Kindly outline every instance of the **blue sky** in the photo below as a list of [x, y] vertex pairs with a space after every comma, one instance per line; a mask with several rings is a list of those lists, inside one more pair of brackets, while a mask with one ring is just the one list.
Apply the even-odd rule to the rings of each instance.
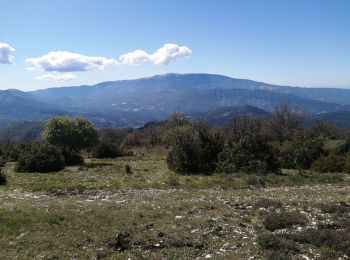
[[[24, 90], [61, 86], [92, 84], [104, 81], [135, 78], [172, 72], [181, 73], [201, 72], [222, 74], [238, 78], [245, 78], [272, 83], [296, 86], [317, 86], [350, 87], [350, 1], [344, 0], [203, 0], [176, 0], [171, 1], [155, 0], [98, 0], [53, 0], [49, 1], [39, 0], [0, 0], [0, 51], [2, 46], [3, 52], [0, 58], [0, 89], [16, 88]], [[120, 59], [121, 56], [129, 53], [126, 59]]]

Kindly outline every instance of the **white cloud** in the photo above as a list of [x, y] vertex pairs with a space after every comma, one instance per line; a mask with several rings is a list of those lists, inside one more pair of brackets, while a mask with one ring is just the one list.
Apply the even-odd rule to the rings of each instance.
[[171, 62], [179, 58], [184, 58], [188, 57], [192, 54], [192, 50], [185, 46], [180, 46], [176, 44], [166, 44], [160, 48], [155, 52], [153, 54], [149, 54], [142, 50], [136, 50], [120, 56], [120, 60], [123, 64], [130, 65], [139, 65], [147, 61], [151, 62], [156, 65], [167, 65]]
[[36, 79], [41, 80], [48, 80], [63, 81], [67, 81], [72, 80], [76, 78], [77, 78], [77, 76], [71, 73], [50, 73], [35, 77]]
[[117, 61], [113, 59], [109, 59], [104, 57], [93, 57], [65, 51], [55, 51], [47, 54], [38, 58], [34, 58], [26, 59], [26, 62], [30, 64], [36, 68], [48, 72], [65, 72], [84, 71], [99, 70], [103, 70], [110, 66], [116, 65]]
[[149, 54], [142, 50], [137, 49], [139, 50], [136, 50], [120, 56], [120, 60], [123, 64], [130, 65], [139, 65], [145, 62], [150, 60]]
[[192, 54], [192, 50], [185, 46], [179, 46], [175, 44], [165, 44], [164, 46], [159, 49], [153, 54], [152, 54], [150, 58], [153, 63], [157, 65], [167, 65], [171, 62], [169, 61], [175, 60], [178, 58], [183, 58], [188, 57]]
[[13, 63], [13, 58], [12, 53], [16, 50], [8, 44], [6, 43], [0, 43], [0, 64], [9, 64]]

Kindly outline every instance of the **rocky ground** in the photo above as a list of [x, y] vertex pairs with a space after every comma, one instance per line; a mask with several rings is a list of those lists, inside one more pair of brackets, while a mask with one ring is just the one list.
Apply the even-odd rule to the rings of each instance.
[[204, 189], [200, 190], [182, 189], [122, 189], [117, 191], [89, 190], [78, 192], [71, 191], [35, 192], [18, 189], [0, 189], [0, 254], [2, 259], [176, 259], [347, 259], [350, 255], [350, 219], [350, 186], [342, 185], [315, 185], [295, 187], [243, 189]]

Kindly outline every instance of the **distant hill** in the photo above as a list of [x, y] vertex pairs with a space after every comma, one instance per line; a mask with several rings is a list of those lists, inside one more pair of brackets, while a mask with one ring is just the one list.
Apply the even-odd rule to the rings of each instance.
[[43, 120], [52, 116], [61, 114], [80, 115], [88, 117], [99, 126], [108, 126], [127, 127], [140, 126], [150, 121], [158, 121], [168, 117], [172, 111], [181, 111], [191, 115], [207, 113], [225, 107], [233, 107], [252, 106], [271, 113], [276, 105], [287, 104], [296, 109], [306, 112], [310, 115], [343, 111], [350, 111], [350, 90], [345, 89], [301, 88], [274, 85], [250, 80], [230, 78], [226, 76], [211, 74], [166, 74], [145, 78], [130, 80], [109, 81], [90, 86], [83, 86], [52, 88], [28, 92], [23, 92], [15, 90], [0, 91], [0, 126], [15, 122]]
[[132, 80], [124, 80], [105, 82], [90, 86], [65, 87], [40, 90], [31, 92], [36, 96], [46, 99], [51, 99], [55, 100], [60, 99], [69, 103], [72, 100], [79, 100], [83, 98], [90, 100], [98, 100], [109, 96], [109, 100], [119, 101], [124, 98], [125, 103], [129, 97], [133, 95], [148, 93], [178, 92], [198, 90], [215, 89], [233, 89], [256, 90], [263, 90], [286, 94], [289, 94], [307, 99], [311, 99], [320, 101], [345, 105], [350, 105], [350, 89], [324, 88], [308, 88], [281, 86], [243, 79], [237, 79], [221, 75], [211, 74], [198, 74], [171, 74], [159, 75], [151, 77]]
[[235, 118], [239, 116], [270, 116], [271, 114], [261, 109], [252, 106], [246, 105], [245, 106], [223, 107], [218, 108], [203, 114], [196, 115], [193, 119], [204, 121], [214, 126], [219, 126], [227, 124], [231, 122]]
[[5, 91], [0, 91], [0, 126], [4, 126], [10, 123], [26, 121], [34, 121], [43, 120], [51, 117], [54, 115], [58, 115], [65, 114], [69, 112], [52, 104], [49, 104], [43, 101], [37, 100], [30, 94], [16, 90], [7, 90]]
[[11, 124], [5, 127], [0, 128], [0, 143], [8, 139], [22, 141], [30, 141], [32, 140], [41, 138], [41, 136], [44, 126], [44, 122], [42, 121], [38, 121], [40, 122], [27, 122]]
[[346, 129], [350, 129], [350, 111], [337, 111], [335, 112], [327, 112], [310, 115], [310, 116], [307, 121], [313, 122], [318, 121], [327, 122], [335, 125], [341, 128]]

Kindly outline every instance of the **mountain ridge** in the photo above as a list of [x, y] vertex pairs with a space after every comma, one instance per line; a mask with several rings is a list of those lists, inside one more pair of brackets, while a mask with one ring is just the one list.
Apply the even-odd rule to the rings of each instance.
[[162, 120], [174, 111], [181, 111], [189, 114], [204, 113], [223, 107], [234, 107], [248, 105], [270, 112], [279, 104], [286, 104], [310, 114], [329, 112], [350, 111], [350, 89], [326, 88], [309, 88], [282, 86], [245, 79], [237, 79], [218, 74], [192, 73], [182, 74], [171, 73], [129, 80], [107, 81], [92, 85], [83, 85], [79, 86], [50, 88], [27, 92], [11, 89], [4, 91], [0, 91], [0, 100], [9, 98], [13, 101], [7, 103], [7, 109], [0, 110], [0, 125], [20, 121], [41, 120], [57, 114], [83, 115], [88, 117], [101, 126], [107, 125], [124, 127], [141, 125], [149, 120]]

